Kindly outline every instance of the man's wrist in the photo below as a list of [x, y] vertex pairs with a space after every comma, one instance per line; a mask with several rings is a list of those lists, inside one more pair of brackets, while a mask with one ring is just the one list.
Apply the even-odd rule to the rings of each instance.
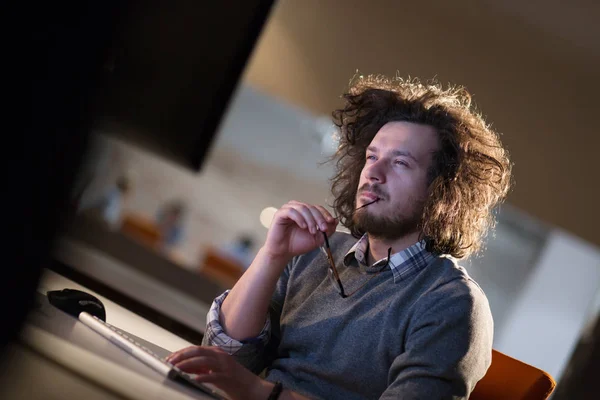
[[274, 388], [275, 384], [271, 382], [267, 381], [263, 379], [259, 379], [253, 390], [249, 399], [258, 400], [267, 400]]
[[[270, 382], [266, 380], [259, 378], [257, 382], [249, 396], [244, 397], [253, 400], [268, 400], [272, 393], [275, 387], [275, 383]], [[278, 400], [290, 399], [299, 400], [311, 400], [305, 396], [286, 388], [282, 388], [278, 397]]]
[[270, 252], [267, 248], [263, 246], [259, 250], [256, 257], [260, 257], [262, 262], [272, 268], [278, 269], [282, 269], [288, 264], [292, 257], [283, 255], [275, 255]]

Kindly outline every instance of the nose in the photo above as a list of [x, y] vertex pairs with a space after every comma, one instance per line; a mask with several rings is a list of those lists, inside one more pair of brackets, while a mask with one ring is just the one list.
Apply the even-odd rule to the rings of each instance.
[[366, 166], [365, 176], [369, 182], [385, 183], [385, 165], [382, 158], [371, 163], [370, 165]]

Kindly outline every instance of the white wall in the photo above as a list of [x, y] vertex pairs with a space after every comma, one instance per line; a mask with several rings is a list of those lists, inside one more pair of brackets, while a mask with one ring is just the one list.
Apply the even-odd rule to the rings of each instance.
[[558, 381], [586, 324], [597, 311], [594, 307], [597, 293], [600, 289], [600, 249], [593, 246], [563, 231], [553, 230], [549, 236], [544, 249], [539, 259], [505, 321], [496, 342], [497, 350], [542, 369], [549, 373]]
[[174, 198], [182, 199], [189, 207], [185, 225], [187, 235], [178, 250], [179, 258], [190, 268], [197, 268], [205, 245], [219, 245], [232, 241], [241, 233], [250, 233], [255, 239], [258, 247], [264, 240], [267, 231], [259, 222], [260, 211], [269, 206], [278, 207], [292, 199], [327, 205], [329, 190], [328, 180], [332, 171], [331, 166], [318, 166], [327, 156], [322, 152], [316, 116], [243, 85], [236, 94], [217, 135], [215, 143], [201, 171], [194, 173], [119, 140], [102, 135], [98, 137], [96, 160], [105, 161], [100, 165], [105, 167], [91, 197], [97, 196], [105, 186], [125, 170], [134, 171], [135, 185], [128, 208], [153, 219], [160, 205]]
[[494, 346], [498, 340], [499, 334], [504, 326], [505, 320], [510, 317], [510, 313], [514, 303], [522, 291], [535, 266], [546, 241], [549, 229], [543, 224], [529, 217], [521, 211], [504, 204], [498, 216], [498, 223], [495, 230], [490, 232], [485, 242], [485, 247], [482, 256], [473, 256], [462, 262], [472, 278], [482, 287], [488, 299], [494, 320], [495, 333]]

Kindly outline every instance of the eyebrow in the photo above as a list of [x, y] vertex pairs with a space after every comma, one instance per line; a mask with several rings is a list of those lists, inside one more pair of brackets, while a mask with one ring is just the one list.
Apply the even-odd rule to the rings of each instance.
[[[395, 149], [391, 151], [391, 154], [396, 157], [398, 156], [402, 156], [410, 158], [416, 163], [418, 163], [418, 160], [413, 156], [411, 152], [403, 150]], [[369, 146], [366, 151], [377, 152], [378, 149], [374, 146]]]

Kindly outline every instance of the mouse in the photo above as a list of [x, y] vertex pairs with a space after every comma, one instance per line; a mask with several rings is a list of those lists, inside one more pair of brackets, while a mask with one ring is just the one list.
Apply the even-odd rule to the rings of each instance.
[[86, 292], [74, 289], [66, 288], [61, 290], [57, 290], [47, 291], [47, 298], [52, 305], [69, 314], [78, 319], [81, 312], [86, 312], [96, 317], [106, 323], [106, 312], [103, 303], [96, 297]]

